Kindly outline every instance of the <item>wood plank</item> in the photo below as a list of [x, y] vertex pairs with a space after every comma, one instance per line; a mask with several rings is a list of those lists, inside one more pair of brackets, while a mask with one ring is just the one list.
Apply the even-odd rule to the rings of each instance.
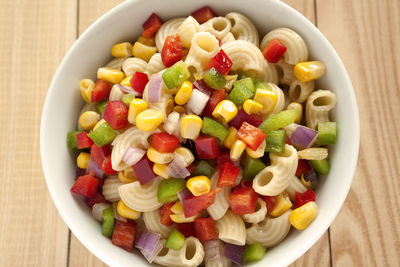
[[0, 166], [1, 172], [0, 203], [0, 230], [1, 234], [0, 243], [0, 266], [67, 266], [68, 230], [51, 201], [42, 172], [39, 150], [39, 134], [41, 114], [46, 93], [53, 74], [68, 49], [76, 38], [77, 19], [76, 14], [76, 1], [63, 1], [41, 0], [35, 1], [20, 0], [3, 2], [0, 11], [0, 31], [3, 36], [0, 41], [0, 100], [0, 124], [2, 128], [0, 132]]
[[397, 50], [400, 45], [400, 1], [388, 0], [377, 1], [371, 0], [358, 1], [336, 0], [317, 0], [317, 10], [319, 27], [338, 52], [346, 67], [352, 80], [359, 108], [361, 125], [361, 142], [358, 166], [350, 193], [344, 206], [331, 227], [332, 260], [334, 266], [400, 266], [400, 257], [398, 251], [400, 244], [400, 211], [400, 159], [397, 155], [400, 145], [398, 134], [400, 127], [400, 96], [399, 92], [400, 84], [400, 54]]

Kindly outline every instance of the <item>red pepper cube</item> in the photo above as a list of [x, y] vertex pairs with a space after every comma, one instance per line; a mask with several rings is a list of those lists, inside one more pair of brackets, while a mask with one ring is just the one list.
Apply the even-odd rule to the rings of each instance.
[[264, 202], [265, 202], [267, 207], [267, 211], [268, 213], [273, 212], [271, 211], [275, 208], [277, 201], [276, 196], [260, 196]]
[[208, 6], [205, 6], [193, 12], [192, 13], [191, 15], [197, 20], [199, 24], [201, 24], [207, 21], [212, 18], [217, 16], [215, 12]]
[[141, 95], [142, 95], [145, 88], [145, 87], [149, 81], [147, 74], [140, 72], [136, 71], [130, 80], [131, 87], [137, 92]]
[[245, 112], [242, 107], [242, 109], [240, 109], [235, 117], [229, 122], [229, 126], [234, 126], [238, 131], [239, 129], [244, 121], [245, 121], [252, 125], [256, 127], [258, 127], [263, 121], [262, 117], [259, 115], [254, 114], [250, 115]]
[[118, 172], [113, 169], [112, 166], [111, 159], [111, 155], [110, 155], [106, 157], [103, 162], [102, 167], [103, 172], [109, 175], [114, 175], [118, 173]]
[[176, 223], [177, 230], [183, 234], [186, 238], [190, 236], [195, 236], [195, 230], [194, 223], [178, 223], [177, 225]]
[[232, 193], [229, 200], [231, 208], [234, 213], [238, 215], [242, 215], [247, 214], [254, 213], [256, 206], [258, 195], [254, 190], [251, 185], [249, 186], [237, 186]]
[[212, 218], [196, 218], [194, 222], [194, 225], [196, 236], [202, 242], [218, 238], [218, 233], [215, 226], [214, 221]]
[[307, 174], [308, 172], [312, 170], [312, 168], [308, 161], [308, 160], [303, 159], [299, 159], [298, 161], [298, 165], [296, 171], [295, 176], [300, 177], [303, 175]]
[[230, 150], [226, 149], [223, 149], [218, 156], [217, 161], [217, 165], [220, 169], [225, 162], [229, 162], [229, 163], [233, 164], [233, 162], [230, 158]]
[[80, 149], [90, 148], [94, 143], [88, 136], [88, 132], [81, 132], [83, 133], [79, 133], [76, 135], [77, 143], [77, 148]]
[[73, 194], [74, 193], [90, 198], [95, 197], [97, 192], [98, 184], [98, 179], [91, 175], [92, 174], [86, 174], [88, 175], [81, 176], [77, 178], [74, 184], [70, 190]]
[[236, 182], [238, 176], [240, 172], [240, 168], [235, 166], [232, 164], [228, 162], [225, 162], [221, 167], [219, 173], [219, 175], [217, 185], [218, 187], [229, 186], [234, 186]]
[[298, 208], [311, 201], [315, 202], [316, 198], [316, 196], [314, 192], [311, 188], [309, 188], [303, 193], [295, 192], [294, 208]]
[[136, 175], [138, 179], [141, 184], [142, 185], [146, 184], [158, 176], [153, 172], [153, 162], [150, 161], [147, 157], [148, 156], [144, 156], [141, 160], [134, 165], [132, 166]]
[[197, 80], [193, 82], [193, 84], [194, 88], [198, 89], [200, 91], [210, 97], [211, 97], [214, 91], [216, 91], [216, 90], [209, 87], [208, 87], [204, 81], [205, 80]]
[[137, 226], [135, 221], [121, 222], [123, 221], [116, 220], [115, 223], [112, 238], [112, 244], [113, 244], [129, 252], [133, 251], [134, 240]]
[[164, 153], [171, 153], [177, 148], [179, 144], [179, 140], [176, 136], [168, 134], [169, 133], [163, 132], [161, 133], [156, 133], [152, 135], [152, 137], [151, 146], [159, 152]]
[[191, 196], [183, 200], [182, 206], [183, 204], [184, 215], [186, 218], [191, 217], [193, 216], [212, 205], [215, 199], [216, 193], [220, 191], [218, 190], [213, 190], [208, 193], [204, 194], [200, 196]]
[[285, 143], [289, 145], [293, 145], [292, 144], [289, 137], [286, 135]]
[[254, 126], [246, 122], [243, 122], [242, 125], [237, 133], [237, 137], [246, 143], [247, 146], [253, 150], [257, 150], [258, 146], [259, 147], [266, 137], [266, 136], [261, 130]]
[[213, 67], [219, 71], [222, 75], [227, 75], [229, 72], [231, 68], [233, 63], [223, 50], [221, 49], [210, 61], [208, 66], [207, 69], [211, 69]]
[[105, 158], [110, 155], [111, 155], [111, 150], [110, 145], [107, 145], [100, 147], [95, 144], [93, 144], [91, 148], [91, 152], [90, 155], [92, 159], [96, 162], [99, 167], [101, 167]]
[[163, 22], [162, 21], [160, 17], [157, 14], [153, 13], [152, 13], [146, 21], [142, 24], [144, 30], [141, 35], [147, 38], [148, 38], [152, 37], [157, 30], [161, 27]]
[[169, 35], [165, 40], [161, 54], [162, 61], [165, 67], [169, 67], [173, 65], [182, 59], [182, 52], [183, 48], [180, 39], [178, 35]]
[[197, 155], [199, 159], [212, 159], [216, 158], [219, 154], [219, 148], [217, 140], [215, 137], [205, 136], [201, 136], [195, 140], [195, 144]]
[[107, 82], [106, 81], [101, 79], [97, 79], [95, 86], [92, 93], [91, 102], [95, 102], [100, 101], [107, 100], [111, 91], [111, 85]]
[[174, 203], [167, 203], [163, 205], [159, 210], [160, 219], [160, 223], [166, 226], [169, 226], [173, 224], [173, 222], [170, 217], [170, 216], [174, 213], [170, 210]]
[[[97, 192], [95, 196], [90, 198], [86, 198], [85, 201], [85, 202], [89, 207], [93, 207], [94, 204], [101, 203], [109, 203], [105, 198], [100, 192]], [[100, 182], [99, 183], [100, 185]]]
[[218, 103], [227, 98], [227, 94], [225, 90], [214, 90], [214, 88], [212, 94], [205, 107], [203, 111], [202, 115], [208, 117], [212, 117], [212, 113], [217, 105], [218, 105]]
[[274, 38], [262, 51], [262, 52], [266, 60], [270, 63], [277, 63], [282, 57], [286, 51], [287, 50], [286, 46], [282, 44], [279, 40], [275, 39]]
[[103, 115], [103, 119], [115, 130], [119, 130], [127, 128], [129, 124], [128, 119], [128, 113], [129, 109], [128, 108], [122, 101], [109, 101], [104, 111]]

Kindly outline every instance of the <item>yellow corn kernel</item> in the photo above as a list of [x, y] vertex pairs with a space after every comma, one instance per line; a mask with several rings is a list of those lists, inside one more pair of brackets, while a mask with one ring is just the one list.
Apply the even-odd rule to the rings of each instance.
[[185, 113], [186, 111], [184, 107], [182, 106], [175, 106], [173, 109], [173, 111], [180, 113]]
[[147, 38], [141, 35], [137, 40], [139, 42], [145, 45], [150, 46], [155, 46], [155, 37], [153, 37]]
[[187, 180], [186, 185], [186, 186], [189, 190], [194, 196], [199, 196], [207, 193], [210, 191], [211, 185], [209, 178], [205, 176], [196, 176]]
[[308, 188], [311, 188], [312, 186], [312, 185], [311, 181], [307, 181], [304, 179], [304, 175], [301, 175], [301, 179], [300, 180], [303, 185]]
[[157, 163], [153, 165], [153, 172], [157, 175], [165, 179], [167, 179], [171, 178], [168, 174], [166, 170], [167, 170], [168, 165], [166, 164], [157, 164]]
[[129, 76], [128, 76], [123, 79], [120, 83], [121, 84], [127, 86], [131, 86], [130, 79], [131, 81], [132, 76], [133, 75]]
[[259, 158], [263, 156], [265, 152], [266, 143], [265, 139], [261, 144], [257, 149], [258, 150], [252, 150], [251, 148], [247, 147], [246, 146], [246, 151], [249, 157], [250, 156], [252, 158]]
[[233, 144], [230, 150], [230, 158], [232, 161], [236, 161], [240, 158], [246, 147], [246, 144], [241, 140], [237, 139]]
[[112, 57], [113, 56], [117, 58], [122, 57], [129, 57], [131, 56], [132, 46], [129, 42], [122, 42], [124, 43], [119, 43], [114, 45], [111, 50]]
[[175, 101], [178, 105], [182, 105], [186, 104], [189, 99], [192, 92], [193, 86], [191, 82], [187, 81], [183, 82], [175, 96]]
[[152, 109], [148, 109], [143, 111], [136, 116], [136, 127], [143, 131], [152, 131], [156, 129], [163, 122], [164, 118], [164, 117], [163, 113], [157, 110]]
[[107, 122], [103, 119], [101, 119], [101, 120], [97, 122], [97, 123], [93, 128], [92, 130], [96, 130], [97, 126], [98, 127], [105, 122]]
[[121, 182], [125, 183], [129, 183], [134, 182], [138, 180], [136, 175], [132, 167], [131, 166], [125, 169], [126, 170], [120, 171], [118, 173], [118, 177]]
[[188, 148], [184, 147], [180, 147], [176, 148], [173, 154], [175, 159], [175, 157], [180, 157], [180, 159], [184, 162], [184, 166], [186, 167], [193, 163], [195, 159], [193, 154], [192, 153]]
[[172, 205], [170, 209], [172, 213], [173, 212], [175, 214], [182, 214], [184, 213], [182, 204], [179, 200], [175, 202], [174, 205]]
[[157, 50], [155, 46], [149, 46], [144, 44], [140, 42], [135, 42], [134, 47], [133, 45], [132, 52], [133, 56], [144, 60], [147, 62], [148, 62], [153, 55], [157, 52]]
[[149, 147], [147, 151], [147, 156], [149, 160], [155, 163], [160, 164], [166, 164], [172, 161], [174, 157], [173, 153], [162, 153], [158, 151], [152, 147]]
[[119, 214], [120, 215], [126, 218], [133, 220], [135, 220], [139, 218], [141, 214], [141, 212], [136, 211], [132, 209], [127, 206], [126, 205], [122, 200], [119, 200], [117, 206], [117, 211]]
[[186, 138], [194, 140], [199, 136], [202, 126], [202, 120], [199, 116], [195, 115], [187, 115], [182, 119], [181, 123], [181, 127], [180, 131], [183, 138]]
[[80, 89], [81, 95], [84, 101], [88, 103], [91, 103], [91, 99], [93, 90], [95, 86], [95, 83], [90, 79], [84, 79], [80, 81]]
[[293, 109], [297, 111], [297, 116], [295, 120], [295, 124], [296, 123], [300, 124], [302, 119], [303, 111], [303, 107], [300, 103], [294, 102], [293, 102], [289, 104], [286, 109], [289, 110], [289, 109]]
[[128, 119], [129, 123], [134, 124], [136, 120], [136, 116], [143, 111], [147, 109], [148, 109], [148, 105], [146, 101], [137, 97], [130, 102], [128, 114]]
[[212, 113], [212, 114], [215, 118], [220, 119], [224, 122], [222, 123], [227, 123], [231, 120], [237, 115], [238, 111], [237, 107], [236, 106], [232, 101], [228, 100], [224, 100], [220, 102], [219, 102]]
[[97, 77], [98, 79], [102, 79], [108, 81], [112, 83], [118, 83], [122, 81], [125, 77], [125, 75], [122, 71], [105, 67], [101, 67], [103, 68], [99, 68], [97, 72]]
[[288, 195], [286, 191], [283, 192], [276, 197], [277, 199], [276, 205], [274, 209], [270, 212], [270, 215], [274, 217], [278, 217], [288, 210], [292, 207], [292, 203], [290, 200]]
[[268, 114], [272, 112], [275, 107], [276, 104], [278, 99], [278, 95], [274, 91], [265, 89], [258, 88], [255, 95], [254, 100], [259, 103], [263, 106], [263, 108], [261, 112], [264, 114]]
[[234, 143], [237, 139], [236, 135], [237, 133], [237, 129], [235, 127], [231, 126], [229, 129], [229, 130], [228, 134], [223, 143], [226, 148], [230, 149]]
[[77, 166], [82, 169], [87, 169], [90, 158], [90, 154], [85, 152], [82, 152], [78, 155], [77, 160]]
[[306, 82], [317, 79], [324, 75], [325, 71], [325, 65], [320, 61], [311, 61], [309, 62], [303, 62], [296, 64], [293, 71], [295, 76], [298, 80], [302, 82]]
[[246, 113], [250, 115], [252, 114], [256, 114], [262, 111], [263, 107], [264, 106], [254, 100], [248, 99], [244, 101], [243, 108]]
[[90, 111], [86, 111], [80, 116], [79, 120], [79, 124], [83, 129], [87, 130], [91, 130], [100, 120], [100, 114], [96, 113], [98, 112]]
[[289, 216], [289, 220], [293, 227], [299, 230], [303, 230], [308, 227], [310, 223], [314, 220], [318, 212], [318, 207], [316, 203], [312, 201], [310, 201], [300, 207], [295, 209], [291, 212]]

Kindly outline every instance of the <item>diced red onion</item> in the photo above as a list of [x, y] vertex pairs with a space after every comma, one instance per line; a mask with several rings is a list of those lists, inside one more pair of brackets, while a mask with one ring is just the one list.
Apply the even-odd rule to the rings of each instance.
[[244, 251], [245, 246], [240, 246], [228, 243], [226, 243], [225, 246], [224, 252], [224, 256], [229, 259], [233, 262], [237, 264], [242, 265], [242, 255]]
[[175, 157], [173, 161], [170, 163], [169, 164], [166, 170], [167, 174], [174, 178], [185, 178], [189, 176], [190, 174], [190, 173], [187, 169], [184, 164], [185, 164], [183, 160], [182, 161], [179, 157]]
[[157, 73], [151, 76], [148, 87], [148, 101], [151, 102], [159, 102], [161, 97], [161, 93], [162, 87], [163, 82], [161, 74]]
[[114, 218], [119, 221], [127, 223], [125, 222], [127, 222], [127, 218], [124, 217], [119, 214], [117, 210], [117, 202], [116, 202], [114, 203], [113, 204], [114, 214]]
[[311, 147], [315, 141], [318, 135], [318, 132], [314, 130], [304, 126], [298, 126], [293, 132], [290, 137], [290, 139], [291, 143], [301, 147], [306, 148]]
[[187, 101], [186, 107], [195, 114], [197, 115], [201, 114], [205, 107], [210, 97], [206, 94], [197, 89], [193, 89], [193, 90], [188, 102]]
[[76, 167], [76, 178], [79, 178], [77, 177], [82, 176], [86, 174], [86, 169], [82, 169], [78, 167]]
[[132, 87], [120, 84], [117, 84], [117, 85], [120, 89], [122, 91], [128, 94], [134, 94], [135, 96], [139, 96], [139, 93], [132, 88]]
[[163, 247], [164, 246], [160, 243], [162, 242], [157, 242], [156, 246], [154, 250], [150, 252], [147, 251], [142, 249], [140, 250], [143, 255], [149, 263], [152, 263], [162, 249]]
[[97, 178], [102, 178], [103, 176], [103, 171], [97, 164], [93, 159], [91, 156], [90, 158], [87, 169], [86, 168], [86, 173], [88, 174], [92, 172], [93, 172], [94, 176], [99, 177]]
[[146, 151], [142, 149], [134, 147], [128, 147], [123, 156], [122, 159], [126, 164], [130, 166], [134, 165], [141, 160], [146, 153]]
[[110, 207], [110, 204], [106, 203], [95, 203], [92, 208], [92, 215], [97, 221], [101, 222], [103, 221], [102, 214], [104, 210]]
[[179, 199], [182, 204], [184, 202], [182, 201], [189, 197], [193, 195], [192, 194], [187, 188], [185, 188], [179, 192], [178, 191], [178, 195], [177, 193]]
[[212, 239], [214, 240], [209, 240], [204, 242], [205, 256], [205, 260], [208, 261], [220, 261], [221, 257], [220, 250], [220, 246], [219, 242], [221, 242], [217, 239]]
[[240, 155], [240, 158], [237, 160], [232, 162], [233, 165], [237, 167], [240, 167], [241, 157]]
[[135, 247], [141, 250], [145, 251], [149, 253], [154, 251], [156, 248], [157, 244], [159, 241], [161, 236], [160, 234], [144, 230], [145, 231], [140, 232], [140, 233], [135, 243]]
[[239, 185], [241, 182], [243, 178], [243, 169], [241, 168], [236, 180], [235, 185]]
[[311, 187], [315, 189], [318, 183], [318, 176], [316, 172], [312, 169], [312, 170], [308, 172], [308, 173], [304, 175], [304, 180], [308, 182], [308, 181], [311, 182]]

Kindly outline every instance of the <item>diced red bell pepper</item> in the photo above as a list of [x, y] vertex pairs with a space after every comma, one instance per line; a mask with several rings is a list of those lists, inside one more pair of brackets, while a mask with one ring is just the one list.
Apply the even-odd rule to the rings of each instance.
[[192, 13], [191, 15], [197, 20], [199, 24], [201, 24], [207, 21], [212, 18], [217, 16], [215, 12], [208, 6], [205, 6], [193, 12]]
[[152, 13], [148, 19], [142, 25], [144, 30], [142, 33], [143, 36], [147, 38], [148, 38], [152, 37], [157, 30], [161, 27], [163, 22], [162, 21], [160, 17], [158, 17], [158, 15], [154, 13]]
[[245, 121], [254, 126], [257, 127], [261, 124], [263, 120], [261, 116], [259, 115], [254, 114], [250, 115], [246, 113], [243, 109], [240, 109], [235, 117], [229, 122], [229, 126], [234, 126], [238, 131], [239, 129], [244, 121]]
[[95, 86], [92, 93], [91, 102], [95, 102], [100, 101], [107, 100], [111, 91], [111, 85], [106, 81], [101, 79], [97, 79]]
[[315, 202], [316, 198], [316, 195], [314, 191], [310, 188], [309, 188], [303, 193], [295, 192], [294, 208], [297, 208], [302, 206], [308, 202], [313, 201]]
[[86, 174], [88, 175], [81, 176], [77, 178], [75, 182], [70, 191], [77, 194], [90, 198], [96, 196], [98, 185], [98, 179], [91, 175], [92, 174]]
[[219, 148], [217, 140], [215, 137], [205, 136], [200, 136], [195, 140], [195, 144], [197, 155], [199, 159], [212, 159], [216, 158], [219, 154]]
[[83, 133], [79, 133], [76, 135], [77, 143], [77, 148], [80, 149], [90, 148], [94, 143], [88, 136], [88, 132], [81, 132]]
[[194, 88], [198, 89], [200, 91], [210, 97], [213, 93], [213, 92], [217, 90], [208, 87], [204, 81], [205, 80], [197, 80], [193, 82], [193, 84]]
[[221, 49], [210, 61], [208, 66], [207, 69], [211, 69], [213, 67], [219, 71], [222, 75], [227, 75], [229, 72], [231, 68], [233, 63], [223, 50]]
[[266, 135], [258, 128], [246, 122], [243, 122], [242, 125], [237, 133], [237, 137], [246, 143], [247, 146], [253, 150], [257, 150], [258, 146], [259, 147], [266, 137]]
[[292, 144], [289, 137], [286, 135], [286, 138], [285, 143], [289, 145], [293, 145]]
[[223, 149], [220, 153], [217, 159], [217, 162], [218, 168], [221, 168], [224, 163], [227, 162], [231, 163], [233, 166], [233, 163], [231, 159], [230, 158], [230, 150], [226, 149]]
[[165, 67], [169, 67], [173, 65], [177, 62], [182, 59], [182, 52], [183, 48], [180, 39], [178, 35], [169, 35], [165, 40], [163, 48], [161, 54], [162, 61]]
[[103, 162], [102, 167], [103, 172], [109, 175], [114, 175], [118, 173], [118, 172], [113, 169], [112, 166], [111, 159], [111, 155], [110, 155], [106, 157]]
[[254, 190], [252, 186], [245, 186], [239, 185], [241, 186], [236, 186], [229, 199], [230, 205], [233, 212], [238, 215], [242, 215], [247, 214], [254, 213], [256, 206], [258, 195]]
[[172, 135], [169, 134], [165, 132], [160, 132], [162, 133], [156, 133], [152, 135], [152, 137], [151, 146], [158, 151], [162, 153], [171, 153], [177, 148], [179, 144], [179, 140], [176, 136]]
[[168, 226], [172, 225], [173, 223], [173, 222], [170, 217], [170, 216], [174, 213], [170, 210], [174, 203], [166, 203], [159, 209], [160, 219], [161, 224]]
[[134, 165], [132, 166], [136, 175], [138, 179], [141, 184], [142, 185], [146, 184], [158, 176], [153, 172], [153, 167], [154, 163], [150, 161], [147, 157], [148, 156], [144, 156], [141, 160]]
[[217, 105], [218, 105], [218, 103], [225, 99], [226, 99], [227, 94], [225, 90], [213, 90], [212, 94], [205, 107], [202, 114], [203, 116], [212, 117], [212, 113]]
[[218, 233], [215, 226], [214, 221], [212, 218], [196, 218], [194, 222], [194, 225], [196, 236], [202, 242], [218, 238]]
[[308, 172], [312, 170], [312, 168], [308, 161], [308, 160], [303, 159], [299, 159], [298, 161], [298, 165], [296, 171], [295, 176], [300, 177], [303, 175], [307, 174]]
[[109, 203], [105, 198], [100, 192], [97, 192], [95, 196], [90, 198], [86, 198], [85, 201], [85, 202], [89, 207], [93, 207], [94, 204], [101, 203]]
[[228, 162], [225, 162], [221, 167], [219, 173], [219, 175], [217, 185], [218, 187], [229, 186], [234, 186], [236, 182], [238, 176], [240, 172], [240, 168], [235, 166], [232, 164]]
[[182, 233], [185, 237], [194, 236], [195, 236], [195, 230], [194, 223], [178, 223], [177, 225], [176, 223], [177, 229], [178, 231]]
[[266, 204], [267, 208], [267, 212], [269, 213], [272, 212], [276, 205], [277, 201], [276, 196], [261, 196], [261, 197]]
[[286, 46], [282, 44], [279, 40], [275, 39], [274, 39], [264, 48], [262, 52], [266, 60], [270, 63], [277, 63], [282, 57], [286, 51], [287, 50]]
[[92, 159], [96, 162], [99, 167], [101, 167], [105, 158], [110, 155], [111, 155], [111, 149], [110, 145], [107, 145], [100, 147], [95, 144], [93, 144], [91, 148], [91, 152], [90, 155]]
[[103, 119], [115, 130], [119, 130], [127, 128], [129, 124], [128, 119], [128, 112], [129, 110], [127, 106], [121, 101], [109, 101], [104, 111], [103, 115]]
[[148, 77], [146, 73], [136, 71], [130, 80], [131, 87], [137, 92], [141, 95], [142, 95], [145, 88], [145, 87], [149, 81]]
[[130, 221], [124, 222], [117, 220], [116, 221], [114, 227], [112, 238], [112, 244], [113, 244], [129, 252], [132, 252], [133, 248], [135, 235], [137, 226], [135, 221]]
[[209, 193], [198, 196], [191, 196], [183, 200], [183, 204], [182, 202], [184, 212], [184, 216], [187, 218], [193, 216], [212, 205], [215, 199], [216, 194], [221, 189], [213, 189], [215, 190], [211, 190]]

